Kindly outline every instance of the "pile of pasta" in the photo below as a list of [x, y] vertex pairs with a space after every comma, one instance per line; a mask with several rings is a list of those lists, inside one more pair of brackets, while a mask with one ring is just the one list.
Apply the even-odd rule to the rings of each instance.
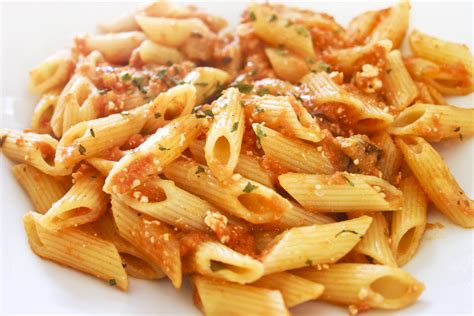
[[348, 306], [350, 314], [373, 308], [400, 309], [416, 301], [425, 285], [400, 268], [415, 255], [426, 226], [427, 205], [430, 200], [451, 222], [464, 227], [474, 227], [474, 206], [430, 142], [452, 139], [460, 141], [474, 133], [474, 110], [449, 105], [444, 96], [469, 94], [473, 89], [473, 57], [467, 46], [442, 40], [415, 30], [409, 36], [412, 56], [403, 56], [398, 49], [407, 31], [410, 5], [404, 0], [385, 10], [369, 11], [355, 17], [345, 29], [327, 14], [272, 4], [249, 4], [235, 30], [229, 32], [223, 19], [190, 7], [177, 7], [163, 0], [146, 5], [99, 26], [100, 34], [76, 36], [73, 47], [51, 56], [30, 72], [30, 89], [42, 96], [33, 113], [31, 128], [23, 131], [0, 129], [2, 153], [17, 163], [11, 170], [31, 199], [34, 209], [24, 216], [24, 225], [32, 251], [41, 257], [97, 277], [122, 290], [128, 290], [128, 276], [151, 280], [168, 278], [177, 289], [181, 287], [184, 274], [189, 276], [194, 288], [196, 305], [207, 315], [288, 315], [290, 307], [317, 299]]

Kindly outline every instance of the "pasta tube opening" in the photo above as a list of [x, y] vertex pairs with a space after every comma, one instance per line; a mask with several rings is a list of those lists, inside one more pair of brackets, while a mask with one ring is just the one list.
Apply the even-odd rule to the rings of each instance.
[[408, 250], [410, 250], [414, 241], [416, 227], [412, 227], [406, 232], [400, 240], [397, 248], [395, 253], [396, 257], [402, 257], [406, 254]]
[[223, 165], [227, 165], [229, 161], [231, 154], [231, 148], [230, 144], [228, 140], [225, 136], [220, 136], [215, 143], [213, 150], [213, 156]]
[[425, 113], [425, 108], [413, 106], [406, 110], [401, 113], [400, 114], [394, 121], [392, 124], [393, 129], [394, 128], [408, 128], [409, 125], [413, 124], [417, 121], [420, 120]]
[[119, 252], [122, 259], [122, 264], [126, 270], [127, 274], [133, 277], [143, 279], [156, 279], [162, 277], [163, 275], [158, 274], [156, 270], [146, 261], [134, 255], [124, 252]]
[[397, 300], [402, 298], [410, 292], [410, 285], [406, 284], [400, 279], [393, 276], [387, 275], [389, 276], [384, 276], [377, 279], [373, 281], [370, 285], [370, 289], [376, 293], [382, 296], [385, 301], [390, 300]]

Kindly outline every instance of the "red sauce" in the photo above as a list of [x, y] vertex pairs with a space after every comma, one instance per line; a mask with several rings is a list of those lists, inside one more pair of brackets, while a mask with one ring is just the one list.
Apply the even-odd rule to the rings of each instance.
[[117, 173], [113, 178], [112, 182], [116, 192], [121, 194], [130, 190], [135, 179], [140, 181], [147, 178], [151, 174], [156, 174], [156, 169], [153, 165], [153, 160], [154, 156], [151, 154], [148, 155], [135, 160], [126, 168]]

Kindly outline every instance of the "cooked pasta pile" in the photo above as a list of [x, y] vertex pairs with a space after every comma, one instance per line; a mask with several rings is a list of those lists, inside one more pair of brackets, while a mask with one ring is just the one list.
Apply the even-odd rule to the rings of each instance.
[[410, 6], [405, 0], [387, 9], [358, 14], [345, 29], [327, 14], [270, 4], [249, 4], [235, 30], [228, 32], [226, 20], [191, 7], [180, 7], [158, 0], [99, 26], [100, 34], [76, 36], [73, 47], [51, 56], [30, 72], [30, 90], [42, 96], [34, 111], [30, 129], [22, 131], [0, 129], [2, 153], [17, 163], [12, 172], [30, 197], [35, 211], [28, 212], [23, 219], [30, 246], [38, 256], [98, 277], [121, 290], [128, 290], [128, 276], [152, 280], [168, 278], [177, 289], [182, 286], [183, 275], [189, 275], [194, 288], [196, 305], [207, 315], [287, 315], [292, 306], [317, 299], [347, 306], [351, 314], [372, 308], [399, 309], [415, 302], [425, 288], [422, 283], [400, 268], [414, 256], [425, 231], [428, 201], [457, 226], [474, 227], [474, 207], [430, 142], [452, 139], [460, 141], [474, 133], [474, 110], [449, 105], [444, 96], [471, 94], [473, 90], [473, 57], [467, 46], [445, 41], [415, 30], [408, 36], [412, 55], [404, 57], [398, 49], [407, 31]]

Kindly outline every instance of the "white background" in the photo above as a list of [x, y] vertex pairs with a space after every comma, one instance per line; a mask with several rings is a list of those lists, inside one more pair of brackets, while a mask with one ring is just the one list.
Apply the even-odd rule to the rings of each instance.
[[[177, 315], [200, 315], [193, 305], [190, 287], [186, 285], [178, 292], [166, 281], [153, 282], [131, 279], [130, 291], [126, 294], [94, 278], [40, 259], [30, 251], [22, 225], [22, 215], [32, 207], [27, 197], [16, 183], [10, 171], [12, 163], [0, 154], [0, 313], [75, 313], [92, 314], [105, 313]], [[94, 2], [3, 2], [1, 16], [1, 74], [0, 126], [19, 129], [29, 127], [29, 120], [37, 98], [26, 93], [28, 69], [58, 49], [70, 46], [74, 35], [83, 32], [94, 32], [96, 23], [134, 6], [130, 3]], [[402, 311], [395, 311], [393, 315], [451, 315], [456, 314], [471, 315], [473, 311], [473, 231], [451, 225], [432, 209], [429, 215], [429, 222], [442, 222], [446, 228], [427, 231], [418, 254], [404, 268], [426, 284], [426, 290], [416, 304]], [[413, 2], [410, 26], [439, 37], [473, 46], [473, 2], [447, 2]], [[469, 196], [474, 196], [473, 174], [474, 140], [444, 142], [436, 146], [446, 160], [452, 172]], [[340, 24], [346, 25], [350, 18], [366, 10], [382, 8], [388, 5], [378, 2], [296, 2], [292, 4], [332, 14]], [[220, 1], [211, 2], [207, 1], [198, 5], [212, 13], [225, 16], [232, 25], [236, 24], [245, 4], [241, 2]], [[294, 315], [347, 315], [347, 310], [319, 302], [311, 302], [292, 309]], [[452, 104], [473, 107], [473, 97], [450, 98]], [[376, 310], [366, 313], [370, 315], [385, 315], [390, 313]]]

